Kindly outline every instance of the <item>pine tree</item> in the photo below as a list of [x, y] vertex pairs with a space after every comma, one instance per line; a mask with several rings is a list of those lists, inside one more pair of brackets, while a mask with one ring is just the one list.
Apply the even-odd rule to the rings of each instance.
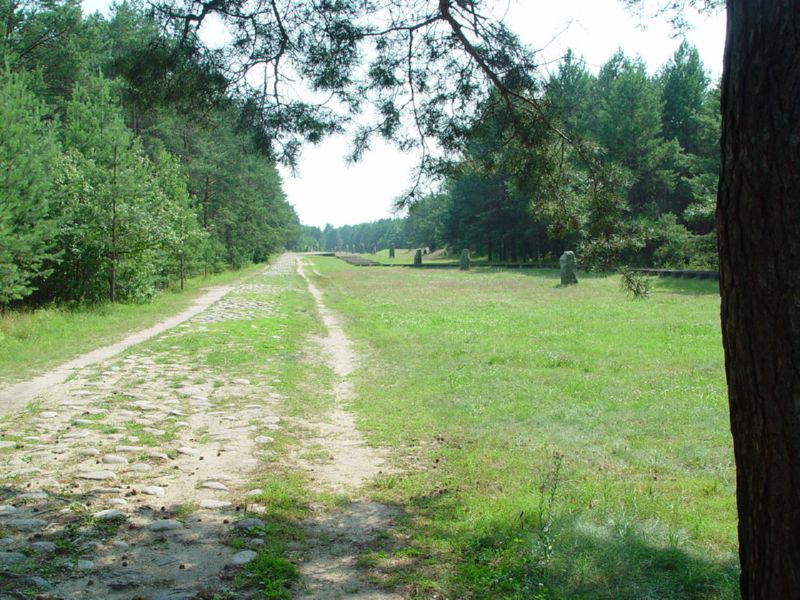
[[59, 156], [59, 147], [51, 124], [46, 118], [46, 109], [29, 88], [29, 76], [13, 73], [6, 69], [0, 72], [0, 305], [26, 297], [36, 289], [36, 280], [47, 275], [46, 261], [54, 259], [57, 254], [52, 244], [56, 223], [51, 210], [53, 201], [53, 175]]
[[119, 299], [146, 300], [154, 294], [157, 271], [153, 256], [159, 247], [158, 188], [152, 176], [154, 170], [139, 141], [126, 126], [112, 93], [110, 83], [102, 78], [94, 78], [85, 84], [76, 84], [71, 101], [67, 104], [63, 143], [70, 148], [68, 174], [63, 183], [65, 202], [64, 211], [68, 218], [68, 224], [64, 229], [63, 246], [69, 250], [64, 262], [69, 272], [81, 277], [77, 280], [73, 277], [74, 289], [80, 299], [97, 300], [106, 295], [113, 303]]

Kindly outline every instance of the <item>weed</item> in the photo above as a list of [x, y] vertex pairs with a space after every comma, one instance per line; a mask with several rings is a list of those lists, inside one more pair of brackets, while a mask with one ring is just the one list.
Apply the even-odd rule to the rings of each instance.
[[620, 283], [622, 290], [628, 292], [636, 299], [645, 299], [649, 297], [652, 289], [652, 279], [644, 274], [624, 265], [620, 270], [621, 279]]
[[198, 510], [198, 505], [195, 503], [180, 504], [171, 511], [175, 519], [181, 520], [185, 520]]
[[227, 538], [226, 543], [231, 548], [238, 550], [244, 549], [248, 547], [247, 539], [241, 537], [235, 536]]
[[[563, 456], [554, 451], [551, 464], [546, 475], [542, 480], [539, 487], [539, 494], [537, 540], [537, 554], [542, 564], [549, 563], [554, 547], [554, 535], [553, 526], [554, 522], [556, 498], [560, 481]], [[524, 524], [524, 516], [521, 512], [520, 522]]]
[[261, 600], [288, 600], [292, 598], [291, 588], [299, 578], [297, 566], [270, 550], [259, 552], [257, 556], [245, 566], [240, 577], [239, 585], [255, 586], [257, 597]]

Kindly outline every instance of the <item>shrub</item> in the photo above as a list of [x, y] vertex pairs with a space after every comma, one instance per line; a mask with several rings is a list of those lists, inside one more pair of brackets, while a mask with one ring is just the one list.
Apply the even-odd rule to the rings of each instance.
[[652, 285], [652, 279], [642, 273], [624, 265], [620, 270], [621, 278], [621, 286], [623, 290], [630, 293], [634, 299], [645, 299], [649, 297]]

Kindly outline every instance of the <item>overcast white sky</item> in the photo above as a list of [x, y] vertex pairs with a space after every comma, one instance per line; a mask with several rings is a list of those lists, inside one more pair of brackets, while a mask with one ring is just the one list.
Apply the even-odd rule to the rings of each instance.
[[[310, 146], [305, 149], [296, 177], [281, 167], [285, 192], [304, 224], [322, 226], [328, 223], [336, 226], [371, 221], [391, 216], [392, 201], [408, 187], [410, 172], [415, 163], [415, 156], [404, 154], [383, 143], [375, 143], [372, 150], [357, 165], [346, 165], [344, 159], [347, 148], [347, 137], [338, 135], [317, 146]], [[570, 47], [593, 68], [599, 67], [620, 47], [630, 56], [640, 55], [646, 62], [650, 71], [654, 72], [670, 59], [680, 41], [672, 38], [668, 24], [663, 20], [641, 22], [625, 11], [620, 0], [500, 0], [496, 3], [501, 14], [506, 13], [506, 20], [525, 42], [536, 48], [543, 48], [557, 33], [562, 32], [545, 50], [545, 59], [554, 61]], [[689, 41], [698, 48], [704, 64], [715, 78], [721, 73], [726, 17], [721, 13], [714, 16], [695, 19], [695, 28], [687, 34]], [[83, 0], [84, 11], [105, 10], [110, 0]]]

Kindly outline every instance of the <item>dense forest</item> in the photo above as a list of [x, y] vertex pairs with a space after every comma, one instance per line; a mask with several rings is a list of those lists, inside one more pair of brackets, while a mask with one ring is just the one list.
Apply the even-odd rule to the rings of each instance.
[[303, 243], [308, 249], [368, 251], [389, 246], [470, 249], [493, 260], [549, 260], [568, 248], [576, 249], [584, 265], [603, 270], [623, 264], [671, 267], [716, 268], [714, 212], [719, 165], [719, 87], [707, 75], [696, 49], [683, 42], [669, 62], [651, 77], [642, 61], [617, 52], [595, 74], [571, 51], [542, 88], [541, 104], [546, 112], [546, 120], [512, 123], [500, 102], [485, 102], [481, 121], [468, 130], [466, 147], [457, 160], [440, 166], [444, 181], [439, 191], [409, 203], [407, 217], [343, 227], [304, 228]]
[[252, 124], [247, 102], [232, 93], [226, 76], [194, 51], [191, 44], [174, 45], [167, 30], [159, 27], [132, 3], [117, 4], [108, 20], [97, 14], [84, 17], [78, 0], [63, 2], [3, 3], [0, 12], [0, 176], [0, 305], [57, 301], [144, 301], [169, 284], [182, 285], [186, 276], [268, 259], [269, 255], [296, 242], [301, 232], [297, 215], [285, 199], [269, 147]]

